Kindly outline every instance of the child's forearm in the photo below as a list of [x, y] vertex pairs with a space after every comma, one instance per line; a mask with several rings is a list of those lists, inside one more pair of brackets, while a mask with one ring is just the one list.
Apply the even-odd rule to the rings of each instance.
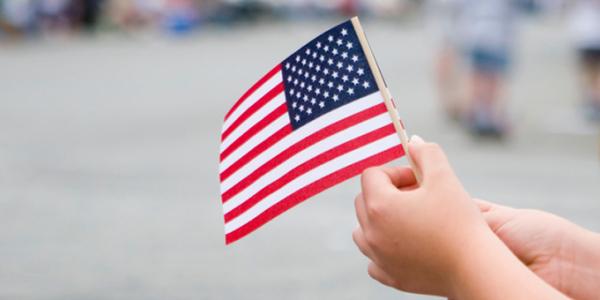
[[474, 299], [569, 299], [538, 277], [523, 264], [510, 251], [496, 236], [487, 232], [482, 233], [465, 242], [461, 257], [457, 262], [452, 294], [453, 298], [464, 300]]

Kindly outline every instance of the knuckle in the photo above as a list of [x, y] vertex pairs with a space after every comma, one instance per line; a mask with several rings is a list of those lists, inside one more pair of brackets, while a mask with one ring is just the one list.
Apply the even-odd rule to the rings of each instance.
[[356, 197], [355, 195], [354, 202], [355, 208], [359, 206], [357, 205], [359, 205], [362, 198], [362, 195], [359, 193]]
[[352, 234], [352, 238], [355, 244], [358, 245], [359, 245], [359, 233], [356, 229], [354, 230], [353, 230]]
[[375, 280], [376, 280], [385, 285], [392, 287], [396, 287], [397, 283], [396, 280], [385, 273], [385, 270], [382, 269], [377, 266], [374, 263], [370, 263], [368, 267], [368, 275]]
[[381, 216], [384, 211], [384, 209], [381, 204], [377, 202], [373, 203], [375, 201], [371, 201], [367, 206], [366, 208], [367, 212], [368, 215], [376, 218]]
[[374, 246], [378, 245], [377, 244], [377, 237], [373, 231], [371, 230], [366, 230], [363, 234], [364, 241], [371, 247], [374, 248], [378, 248]]
[[373, 279], [378, 280], [378, 282], [380, 278], [378, 276], [377, 271], [376, 273], [375, 269], [372, 264], [370, 264], [367, 271], [369, 276]]
[[387, 286], [394, 288], [396, 288], [396, 284], [394, 280], [386, 276], [384, 280], [380, 280], [381, 283]]

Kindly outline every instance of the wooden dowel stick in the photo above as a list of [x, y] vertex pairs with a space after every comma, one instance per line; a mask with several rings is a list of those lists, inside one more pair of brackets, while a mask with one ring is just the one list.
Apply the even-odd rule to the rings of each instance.
[[391, 95], [384, 81], [380, 70], [377, 64], [359, 20], [358, 17], [353, 17], [351, 20], [355, 31], [357, 34], [359, 41], [367, 59], [370, 68], [374, 76], [377, 86], [383, 97], [385, 105], [390, 116], [394, 127], [399, 137], [409, 163], [414, 173], [418, 183], [420, 185], [422, 181], [422, 177], [420, 172], [417, 168], [408, 151], [408, 138], [404, 127], [400, 121], [398, 114], [393, 104]]

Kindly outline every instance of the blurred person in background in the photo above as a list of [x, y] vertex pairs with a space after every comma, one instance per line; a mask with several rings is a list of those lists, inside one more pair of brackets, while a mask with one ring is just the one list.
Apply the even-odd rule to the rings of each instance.
[[163, 25], [170, 33], [179, 34], [191, 31], [197, 23], [198, 19], [198, 11], [195, 2], [192, 0], [166, 0], [165, 4], [163, 20]]
[[63, 32], [68, 31], [70, 26], [70, 22], [68, 17], [67, 10], [70, 5], [70, 0], [40, 0], [37, 7], [38, 11], [38, 20], [40, 29], [45, 33]]
[[10, 24], [5, 20], [5, 16], [3, 10], [3, 4], [4, 3], [0, 2], [0, 38], [6, 35], [12, 36], [16, 33]]
[[14, 36], [34, 35], [40, 32], [45, 34], [49, 33], [66, 32], [78, 32], [84, 30], [89, 33], [95, 29], [102, 12], [102, 4], [103, 0], [5, 0], [0, 2], [2, 16], [0, 17], [3, 21], [1, 27]]
[[34, 33], [35, 27], [35, 21], [36, 13], [34, 0], [0, 0], [1, 27], [11, 36], [18, 37]]
[[577, 0], [571, 12], [571, 29], [579, 60], [579, 67], [581, 71], [583, 82], [584, 114], [589, 121], [600, 122], [600, 0]]
[[140, 29], [155, 23], [159, 20], [160, 15], [164, 5], [164, 0], [109, 0], [107, 7], [107, 12], [109, 20], [115, 25], [122, 30]]
[[457, 25], [458, 7], [455, 2], [457, 0], [440, 0], [433, 3], [436, 16], [440, 22], [441, 35], [441, 42], [440, 49], [437, 55], [436, 67], [435, 71], [436, 75], [436, 82], [440, 99], [445, 113], [448, 118], [453, 121], [460, 121], [463, 111], [466, 110], [464, 100], [466, 100], [461, 89], [462, 85], [460, 81], [461, 79], [460, 64], [460, 46], [457, 37], [458, 32]]
[[356, 15], [357, 15], [361, 8], [361, 4], [359, 0], [341, 0], [339, 6], [339, 11], [342, 15], [352, 17]]
[[[463, 121], [471, 133], [477, 136], [486, 136], [500, 138], [505, 136], [509, 128], [505, 104], [503, 100], [507, 74], [509, 70], [514, 42], [515, 7], [513, 1], [503, 0], [444, 0], [443, 5], [446, 21], [443, 22], [446, 41], [439, 56], [437, 67], [438, 84], [446, 111], [452, 119]], [[468, 74], [465, 80], [466, 92], [462, 101], [457, 85], [462, 82], [456, 75], [458, 61], [464, 61], [468, 69]]]
[[381, 18], [389, 17], [394, 18], [400, 17], [403, 18], [414, 16], [418, 16], [418, 13], [422, 12], [423, 7], [426, 2], [421, 0], [380, 0], [375, 2], [370, 2], [369, 12]]

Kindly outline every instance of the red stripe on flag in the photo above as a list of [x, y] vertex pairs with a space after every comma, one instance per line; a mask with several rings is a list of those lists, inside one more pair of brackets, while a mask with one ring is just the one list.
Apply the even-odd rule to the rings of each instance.
[[[364, 110], [334, 123], [314, 133], [286, 149], [263, 165], [225, 192], [222, 196], [223, 203], [265, 174], [291, 157], [295, 154], [324, 139], [349, 127], [353, 126], [387, 111], [383, 103]], [[230, 172], [231, 167], [227, 169], [227, 176], [223, 176], [222, 181], [250, 161], [253, 157], [249, 159], [242, 157], [237, 163], [241, 161], [240, 166]]]
[[221, 137], [221, 141], [223, 141], [238, 127], [247, 119], [266, 104], [282, 92], [284, 91], [284, 85], [282, 81], [263, 96], [263, 97], [251, 106], [234, 121], [223, 133]]
[[377, 154], [376, 154], [337, 171], [318, 180], [306, 186], [277, 203], [247, 223], [226, 235], [226, 245], [236, 241], [257, 229], [272, 219], [310, 197], [317, 194], [330, 187], [346, 180], [362, 172], [363, 169], [371, 166], [384, 164], [396, 158], [404, 155], [404, 151], [401, 145], [399, 145]]
[[270, 124], [275, 120], [281, 116], [287, 113], [287, 107], [286, 103], [283, 103], [264, 118], [258, 122], [249, 129], [237, 139], [226, 149], [220, 154], [220, 160], [222, 161], [234, 151], [240, 147], [244, 143]]
[[222, 182], [228, 178], [232, 174], [242, 167], [261, 153], [288, 135], [293, 132], [293, 127], [292, 129], [291, 124], [287, 124], [287, 125], [283, 127], [248, 152], [238, 160], [220, 174], [220, 181]]
[[281, 177], [265, 187], [229, 212], [224, 217], [226, 223], [238, 216], [252, 207], [269, 195], [276, 191], [293, 180], [313, 169], [327, 162], [340, 156], [391, 134], [395, 132], [394, 125], [390, 124], [353, 139], [328, 150], [317, 156], [303, 163], [291, 170]]
[[281, 65], [279, 64], [266, 74], [260, 79], [248, 90], [239, 98], [230, 110], [229, 110], [224, 119], [226, 120], [245, 100], [261, 86], [278, 72], [281, 70]]

